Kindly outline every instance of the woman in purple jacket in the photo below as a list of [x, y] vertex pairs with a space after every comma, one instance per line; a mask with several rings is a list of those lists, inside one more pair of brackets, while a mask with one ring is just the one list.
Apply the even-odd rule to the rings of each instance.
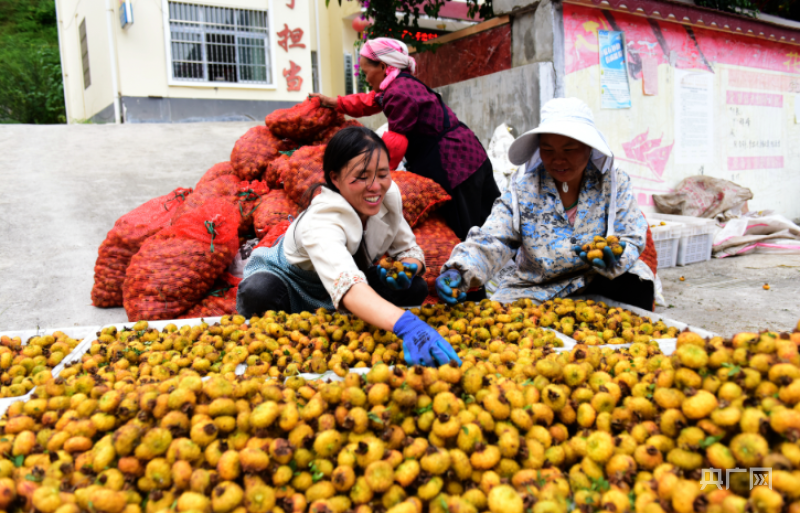
[[388, 121], [389, 130], [383, 136], [390, 153], [390, 167], [395, 170], [405, 156], [407, 170], [436, 181], [454, 198], [442, 207], [441, 211], [447, 223], [461, 240], [465, 240], [468, 232], [474, 226], [481, 226], [489, 215], [494, 201], [501, 194], [493, 178], [492, 165], [483, 146], [472, 131], [463, 123], [459, 122], [452, 110], [444, 104], [439, 94], [413, 76], [416, 64], [404, 43], [387, 37], [366, 41], [361, 51], [360, 64], [373, 91], [340, 97], [335, 99], [316, 94], [322, 103], [352, 117], [369, 116], [383, 111]]

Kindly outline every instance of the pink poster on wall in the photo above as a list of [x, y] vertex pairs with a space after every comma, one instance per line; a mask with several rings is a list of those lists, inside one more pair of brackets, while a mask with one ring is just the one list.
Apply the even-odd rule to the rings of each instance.
[[[598, 102], [591, 92], [596, 85], [586, 81], [596, 76], [597, 70], [569, 77], [599, 65], [600, 59], [598, 36], [599, 31], [619, 31], [624, 33], [628, 55], [627, 70], [632, 90], [637, 89], [630, 114], [624, 117], [601, 114], [617, 158], [633, 180], [640, 205], [652, 205], [652, 194], [663, 193], [687, 176], [709, 174], [755, 187], [764, 182], [760, 172], [798, 168], [800, 134], [792, 127], [800, 123], [800, 113], [795, 121], [793, 106], [800, 112], [800, 47], [763, 38], [725, 32], [607, 9], [564, 3], [565, 65], [569, 94], [581, 97], [595, 106]], [[702, 96], [697, 88], [675, 87], [675, 81], [686, 76], [705, 79]], [[674, 13], [680, 20], [682, 7], [664, 1], [659, 17]], [[636, 0], [630, 0], [627, 8], [634, 11]]]
[[[669, 63], [681, 69], [709, 69], [711, 62], [786, 73], [800, 73], [800, 51], [797, 46], [760, 39], [646, 18], [625, 13], [580, 6], [565, 3], [563, 9], [564, 17], [566, 73], [569, 74], [599, 64], [597, 30], [620, 30], [624, 32], [631, 53], [646, 53], [652, 55], [658, 64]], [[641, 59], [630, 58], [629, 68], [632, 78], [641, 78]], [[800, 87], [800, 76], [798, 82], [794, 87]]]

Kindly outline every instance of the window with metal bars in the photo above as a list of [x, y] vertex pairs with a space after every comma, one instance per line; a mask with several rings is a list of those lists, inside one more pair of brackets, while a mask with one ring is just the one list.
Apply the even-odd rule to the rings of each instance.
[[272, 75], [269, 46], [268, 12], [263, 11], [223, 8], [176, 2], [169, 2], [169, 17], [172, 75], [176, 81], [272, 84]]
[[355, 93], [354, 89], [353, 76], [354, 72], [353, 63], [353, 58], [351, 53], [345, 53], [344, 56], [345, 80], [345, 94], [348, 95]]
[[84, 87], [86, 90], [91, 84], [91, 76], [89, 63], [88, 44], [85, 17], [79, 25], [79, 35], [82, 60]]
[[319, 67], [318, 52], [311, 50], [312, 70], [312, 89], [314, 93], [320, 93], [320, 84]]

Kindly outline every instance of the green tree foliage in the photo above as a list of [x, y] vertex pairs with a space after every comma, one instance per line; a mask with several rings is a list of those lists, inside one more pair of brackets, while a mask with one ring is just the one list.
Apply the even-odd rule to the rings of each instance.
[[754, 17], [759, 13], [763, 13], [773, 15], [792, 20], [800, 21], [800, 1], [794, 0], [695, 0], [696, 5], [722, 11]]
[[0, 0], [0, 123], [21, 123], [42, 124], [65, 123], [64, 95], [57, 34], [55, 4], [53, 0]]
[[726, 12], [741, 14], [754, 17], [758, 11], [754, 3], [749, 0], [695, 0], [696, 5]]

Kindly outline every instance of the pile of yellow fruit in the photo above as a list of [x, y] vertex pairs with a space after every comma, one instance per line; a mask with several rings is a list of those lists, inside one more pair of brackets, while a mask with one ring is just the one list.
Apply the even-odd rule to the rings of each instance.
[[51, 377], [51, 372], [80, 342], [68, 336], [59, 330], [50, 335], [38, 336], [30, 338], [24, 346], [20, 337], [0, 336], [0, 398], [23, 396], [37, 385], [41, 384]]
[[[148, 376], [161, 381], [189, 369], [200, 375], [233, 373], [238, 365], [245, 364], [247, 376], [287, 377], [303, 373], [321, 374], [330, 370], [343, 377], [350, 369], [371, 367], [379, 363], [393, 365], [405, 362], [401, 341], [393, 333], [378, 329], [350, 316], [321, 309], [313, 313], [288, 314], [272, 312], [246, 321], [242, 316], [225, 316], [215, 326], [204, 323], [193, 327], [170, 324], [160, 332], [149, 327], [147, 321], [140, 321], [128, 329], [104, 328], [80, 362], [64, 369], [60, 376], [69, 377], [86, 372], [104, 380], [131, 376], [134, 380]], [[469, 302], [452, 310], [441, 305], [421, 307], [414, 312], [438, 329], [441, 335], [452, 344], [463, 361], [485, 361], [500, 366], [532, 360], [534, 348], [564, 346], [553, 331], [538, 329], [536, 317], [525, 318], [521, 308], [513, 307], [508, 312], [500, 306], [496, 311], [487, 300], [485, 310]]]
[[567, 298], [544, 301], [540, 306], [533, 306], [530, 300], [521, 300], [514, 304], [523, 306], [523, 314], [538, 318], [538, 326], [548, 327], [589, 345], [612, 344], [621, 344], [635, 342], [646, 342], [656, 339], [675, 338], [679, 330], [674, 327], [669, 327], [661, 320], [654, 322], [648, 317], [641, 317], [628, 310], [608, 306], [603, 302]]
[[[419, 313], [455, 346], [465, 363], [437, 368], [407, 367], [402, 364], [402, 344], [392, 335], [345, 316], [322, 311], [292, 315], [270, 313], [261, 318], [224, 317], [218, 326], [169, 326], [161, 333], [140, 322], [127, 331], [102, 331], [83, 361], [37, 387], [30, 401], [14, 403], [0, 422], [0, 510], [12, 512], [71, 513], [381, 513], [541, 513], [573, 511], [634, 512], [800, 512], [800, 325], [795, 333], [741, 333], [730, 339], [704, 339], [689, 331], [678, 334], [676, 353], [665, 357], [653, 342], [634, 341], [629, 349], [584, 344], [556, 353], [523, 302], [504, 310], [489, 302], [453, 310], [438, 306], [422, 308]], [[772, 485], [750, 488], [748, 473], [732, 473], [729, 488], [701, 487], [702, 469], [772, 467]], [[343, 373], [343, 382], [309, 381], [285, 374], [325, 365]], [[373, 367], [364, 377], [346, 371], [344, 364], [356, 366]], [[247, 362], [248, 376], [235, 376], [234, 369]]]

